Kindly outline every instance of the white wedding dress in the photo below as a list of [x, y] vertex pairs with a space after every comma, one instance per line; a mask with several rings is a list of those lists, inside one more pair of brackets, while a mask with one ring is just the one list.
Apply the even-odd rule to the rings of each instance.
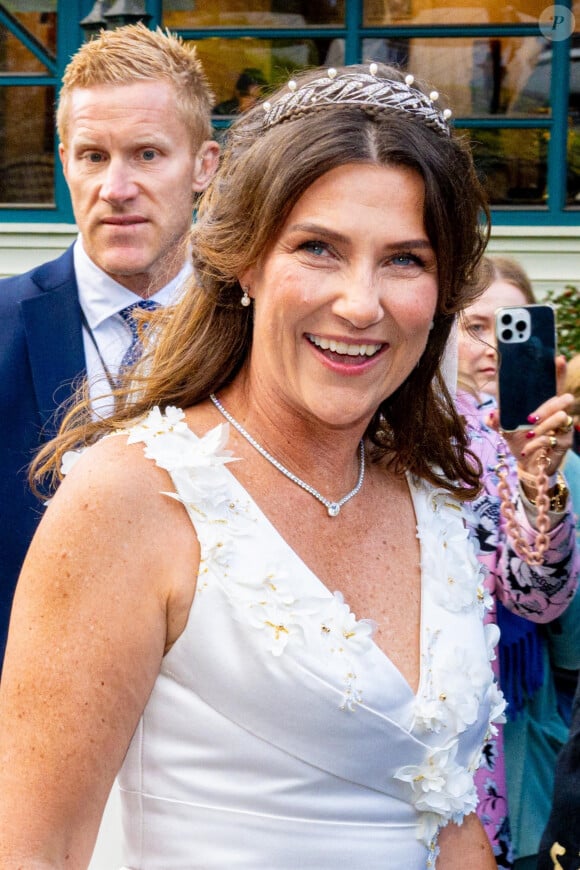
[[171, 408], [163, 415], [156, 409], [130, 431], [129, 442], [144, 442], [146, 455], [170, 473], [179, 499], [186, 506], [200, 542], [202, 555], [196, 592], [186, 629], [163, 660], [162, 668], [136, 731], [119, 776], [125, 837], [124, 865], [131, 870], [377, 870], [426, 868], [436, 864], [438, 826], [475, 810], [473, 776], [486, 732], [504, 708], [489, 667], [496, 627], [482, 627], [486, 601], [479, 568], [464, 526], [462, 510], [447, 493], [410, 479], [422, 554], [421, 678], [417, 695], [372, 639], [372, 623], [354, 617], [340, 595], [325, 587], [285, 542], [228, 469], [227, 422], [199, 438], [186, 427], [182, 412]]

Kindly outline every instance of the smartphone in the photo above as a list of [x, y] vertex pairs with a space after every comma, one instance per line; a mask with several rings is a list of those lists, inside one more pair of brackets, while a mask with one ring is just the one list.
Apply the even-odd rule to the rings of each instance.
[[527, 417], [545, 401], [556, 394], [556, 327], [554, 307], [546, 304], [534, 304], [515, 307], [502, 307], [495, 312], [495, 329], [499, 361], [498, 382], [498, 398], [500, 426], [507, 431], [532, 428]]

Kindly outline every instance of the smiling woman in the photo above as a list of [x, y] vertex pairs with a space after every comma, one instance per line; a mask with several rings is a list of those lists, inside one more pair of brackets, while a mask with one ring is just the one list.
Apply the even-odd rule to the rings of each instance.
[[441, 870], [491, 870], [495, 865], [475, 811], [474, 776], [484, 737], [504, 708], [489, 666], [494, 639], [483, 626], [486, 597], [461, 504], [478, 490], [478, 474], [465, 455], [466, 437], [439, 369], [454, 315], [475, 297], [475, 272], [485, 241], [480, 220], [486, 209], [467, 145], [454, 135], [436, 93], [391, 68], [374, 65], [310, 71], [240, 117], [231, 128], [222, 166], [202, 202], [191, 239], [195, 275], [175, 310], [153, 317], [151, 350], [124, 380], [113, 419], [96, 421], [82, 404], [71, 413], [58, 439], [36, 460], [37, 479], [65, 476], [38, 531], [19, 584], [0, 695], [0, 762], [0, 796], [3, 868], [51, 854], [54, 866], [85, 867], [110, 784], [118, 772], [125, 811], [125, 866], [153, 870], [170, 867], [283, 870], [438, 866]]
[[421, 176], [412, 169], [364, 164], [349, 164], [332, 169], [312, 183], [290, 212], [279, 235], [267, 254], [242, 274], [241, 281], [255, 302], [253, 360], [258, 371], [265, 373], [261, 385], [280, 418], [306, 412], [339, 428], [358, 421], [366, 424], [382, 401], [395, 391], [411, 371], [425, 349], [437, 301], [436, 258], [423, 225], [424, 187]]

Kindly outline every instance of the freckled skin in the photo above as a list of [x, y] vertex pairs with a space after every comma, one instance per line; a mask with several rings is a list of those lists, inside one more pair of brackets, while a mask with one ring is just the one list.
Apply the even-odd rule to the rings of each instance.
[[455, 825], [451, 823], [442, 830], [439, 836], [439, 844], [441, 852], [437, 860], [437, 870], [482, 870], [497, 870], [497, 864], [493, 855], [489, 841], [481, 824], [475, 813], [464, 818], [462, 826]]

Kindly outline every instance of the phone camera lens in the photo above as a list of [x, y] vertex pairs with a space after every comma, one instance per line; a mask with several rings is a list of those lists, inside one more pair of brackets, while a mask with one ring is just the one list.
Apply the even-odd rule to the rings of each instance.
[[505, 325], [507, 325], [511, 323], [512, 318], [511, 314], [507, 313], [502, 315], [501, 319], [501, 323]]
[[526, 328], [526, 324], [524, 320], [520, 320], [516, 323], [515, 327], [518, 332], [522, 333], [524, 332]]
[[507, 342], [511, 340], [513, 337], [513, 331], [510, 329], [504, 329], [502, 332], [502, 339]]

